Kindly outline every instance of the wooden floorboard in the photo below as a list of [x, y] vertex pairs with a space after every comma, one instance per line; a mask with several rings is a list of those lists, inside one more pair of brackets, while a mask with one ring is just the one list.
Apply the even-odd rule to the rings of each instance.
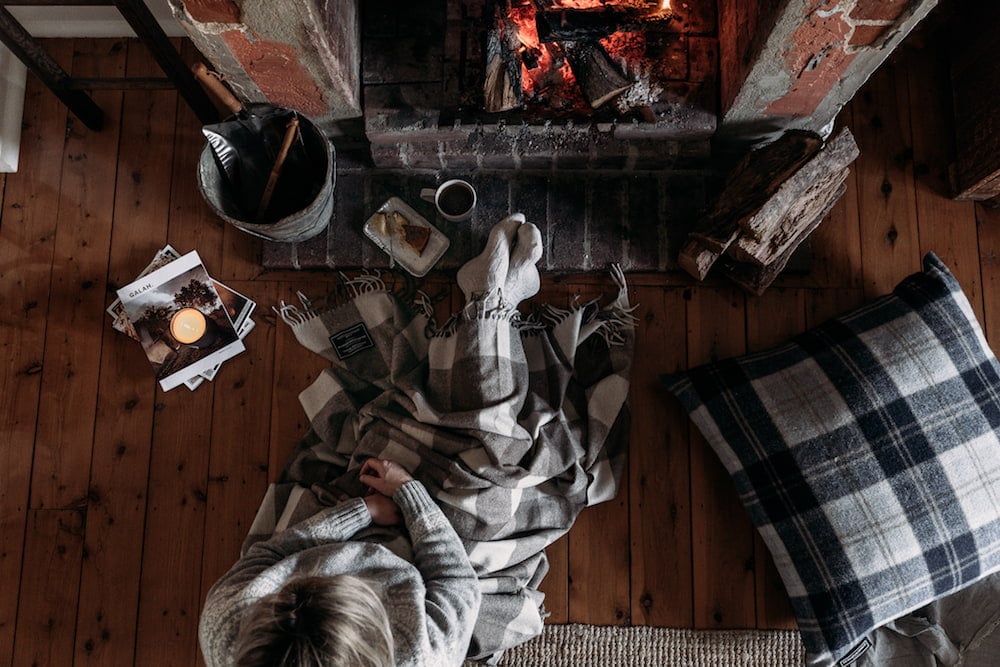
[[[325, 361], [301, 347], [270, 306], [326, 293], [339, 281], [336, 273], [261, 272], [256, 259], [260, 244], [212, 215], [200, 195], [193, 172], [204, 143], [197, 118], [171, 90], [96, 94], [107, 115], [106, 130], [93, 134], [72, 118], [32, 76], [28, 79], [19, 172], [0, 179], [0, 350], [5, 356], [0, 378], [0, 664], [198, 664], [197, 619], [207, 589], [232, 562], [267, 485], [308, 426], [296, 396], [325, 369]], [[630, 294], [640, 321], [632, 386], [631, 455], [617, 499], [585, 511], [572, 531], [549, 548], [550, 572], [543, 584], [550, 621], [708, 628], [795, 626], [771, 560], [740, 506], [724, 469], [658, 380], [660, 375], [703, 361], [766, 347], [876, 296], [919, 267], [922, 253], [935, 250], [959, 277], [994, 346], [1000, 337], [1000, 212], [946, 197], [949, 122], [943, 64], [935, 50], [910, 49], [878, 72], [838, 119], [855, 133], [861, 150], [845, 195], [811, 239], [812, 272], [784, 277], [761, 298], [750, 297], [717, 279], [695, 286], [682, 274], [631, 275]], [[167, 241], [182, 253], [196, 249], [213, 275], [260, 302], [246, 353], [225, 364], [216, 380], [195, 390], [159, 391], [140, 347], [112, 329], [104, 311], [116, 287], [130, 280]], [[154, 70], [148, 53], [124, 40], [52, 40], [48, 51], [75, 74], [140, 74]], [[607, 274], [546, 277], [539, 300], [561, 303], [615, 291]], [[425, 285], [440, 318], [460, 307], [464, 298], [449, 276], [434, 276]], [[184, 57], [198, 57], [187, 42]]]
[[[0, 628], [0, 664], [9, 664], [12, 660], [30, 487], [31, 465], [34, 448], [47, 322], [57, 214], [59, 205], [62, 156], [65, 139], [66, 110], [36, 78], [28, 77], [24, 103], [33, 112], [25, 118], [22, 129], [23, 148], [19, 160], [19, 171], [5, 178], [0, 219], [0, 300], [6, 313], [0, 320], [0, 351], [4, 361], [0, 367], [0, 469], [0, 566]], [[49, 54], [64, 66], [70, 66], [72, 43], [64, 40], [54, 44]]]

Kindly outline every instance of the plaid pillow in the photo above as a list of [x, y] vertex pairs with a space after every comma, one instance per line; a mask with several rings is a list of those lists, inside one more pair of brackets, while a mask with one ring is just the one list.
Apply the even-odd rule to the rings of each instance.
[[809, 658], [819, 663], [843, 660], [870, 631], [1000, 568], [1000, 368], [956, 279], [934, 254], [927, 255], [923, 271], [902, 280], [893, 293], [805, 333], [775, 349], [702, 366], [664, 378], [731, 474], [742, 500], [774, 558], [791, 599]]

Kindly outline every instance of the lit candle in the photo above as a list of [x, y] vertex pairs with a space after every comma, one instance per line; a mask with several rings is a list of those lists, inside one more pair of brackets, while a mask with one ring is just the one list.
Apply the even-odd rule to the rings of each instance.
[[186, 344], [191, 344], [197, 342], [205, 334], [207, 327], [205, 316], [195, 308], [185, 308], [175, 313], [171, 320], [170, 329], [171, 334], [179, 343]]

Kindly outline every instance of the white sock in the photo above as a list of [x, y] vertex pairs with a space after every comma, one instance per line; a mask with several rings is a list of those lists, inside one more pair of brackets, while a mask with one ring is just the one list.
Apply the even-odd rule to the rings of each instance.
[[460, 268], [457, 274], [457, 282], [466, 297], [467, 301], [502, 287], [507, 277], [509, 263], [511, 255], [511, 250], [515, 243], [517, 231], [524, 221], [524, 214], [517, 213], [506, 218], [495, 225], [491, 230], [483, 251]]
[[515, 306], [524, 300], [537, 294], [540, 288], [540, 277], [536, 264], [541, 259], [543, 252], [543, 241], [539, 230], [533, 223], [524, 223], [517, 229], [517, 240], [509, 260], [507, 275], [503, 287], [503, 298], [509, 304]]

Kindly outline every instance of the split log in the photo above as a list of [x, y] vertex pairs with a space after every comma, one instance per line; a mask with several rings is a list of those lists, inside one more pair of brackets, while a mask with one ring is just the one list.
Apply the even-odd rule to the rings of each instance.
[[561, 44], [585, 99], [595, 109], [632, 87], [633, 83], [623, 76], [599, 42], [567, 42]]
[[696, 240], [690, 239], [684, 246], [679, 254], [678, 260], [680, 267], [693, 277], [700, 281], [706, 278], [710, 270], [720, 255], [702, 245]]
[[784, 182], [820, 149], [823, 140], [817, 133], [800, 130], [789, 130], [773, 142], [748, 153], [732, 171], [714, 205], [690, 235], [705, 247], [717, 253], [723, 253], [742, 231], [741, 222], [759, 210]]
[[522, 103], [522, 95], [521, 62], [518, 50], [520, 46], [516, 24], [507, 17], [500, 17], [492, 30], [488, 32], [485, 58], [486, 62], [484, 85], [484, 109], [488, 112], [503, 112], [520, 107]]
[[744, 234], [727, 250], [727, 254], [739, 261], [768, 267], [784, 254], [791, 245], [793, 250], [797, 239], [801, 238], [801, 230], [807, 227], [811, 229], [817, 225], [816, 218], [830, 209], [843, 192], [850, 169], [845, 166], [841, 170], [810, 184], [805, 191], [798, 191], [798, 197], [782, 214], [780, 219], [772, 221], [766, 229], [761, 229], [762, 234], [759, 240]]
[[[822, 184], [841, 178], [842, 172], [859, 157], [859, 150], [855, 140], [849, 129], [845, 127], [819, 151], [783, 182], [780, 186], [754, 214], [739, 221], [742, 231], [741, 240], [748, 237], [765, 245], [769, 237], [777, 233], [779, 228], [777, 223], [786, 217], [786, 212], [821, 189]], [[766, 259], [760, 263], [767, 263]]]
[[745, 156], [727, 180], [720, 196], [693, 232], [679, 255], [679, 264], [689, 273], [700, 280], [704, 279], [715, 262], [723, 273], [749, 291], [760, 295], [785, 267], [795, 250], [821, 222], [845, 191], [850, 165], [860, 154], [850, 129], [844, 128], [822, 148], [819, 144], [819, 136], [810, 132], [790, 131], [774, 142]]
[[744, 289], [760, 297], [782, 271], [796, 250], [802, 243], [826, 217], [834, 205], [847, 190], [846, 183], [842, 183], [833, 196], [829, 198], [827, 205], [810, 223], [800, 228], [799, 232], [780, 256], [775, 257], [771, 264], [764, 266], [739, 262], [730, 257], [723, 258], [719, 263], [723, 274]]

